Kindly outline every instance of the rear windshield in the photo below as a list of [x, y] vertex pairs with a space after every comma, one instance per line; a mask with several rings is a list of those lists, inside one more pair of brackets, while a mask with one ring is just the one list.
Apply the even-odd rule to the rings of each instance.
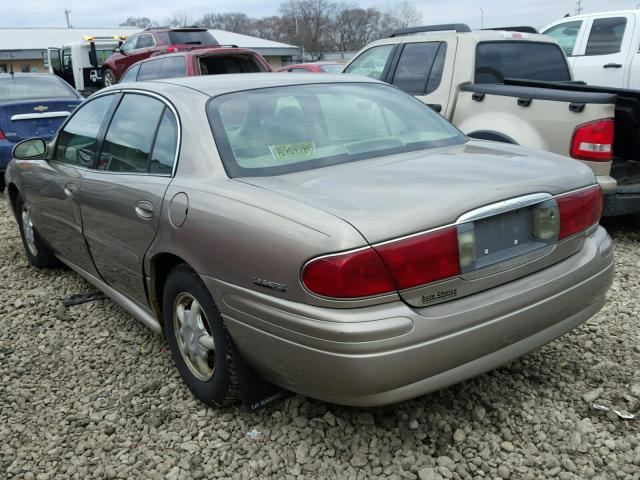
[[56, 77], [47, 75], [17, 75], [3, 74], [0, 77], [0, 101], [14, 101], [34, 99], [77, 99], [78, 97], [73, 90]]
[[322, 64], [324, 65], [320, 65], [320, 69], [322, 72], [331, 73], [341, 73], [343, 68], [344, 68], [344, 65], [340, 64]]
[[476, 54], [475, 84], [500, 83], [506, 78], [512, 78], [543, 81], [571, 81], [571, 75], [564, 54], [558, 45], [550, 43], [515, 41], [501, 41], [497, 42], [482, 42], [477, 45]]
[[271, 176], [312, 169], [387, 155], [461, 143], [466, 139], [458, 130], [422, 102], [390, 86], [373, 84], [338, 83], [317, 85], [311, 84], [259, 89], [223, 95], [213, 99], [208, 106], [209, 118], [217, 145], [227, 172], [231, 177], [246, 176]]
[[233, 74], [234, 73], [254, 73], [267, 71], [252, 55], [228, 55], [213, 55], [200, 57], [199, 62], [201, 75]]
[[163, 41], [170, 44], [184, 44], [207, 45], [218, 45], [218, 42], [208, 30], [172, 30], [165, 32], [161, 32], [158, 34]]

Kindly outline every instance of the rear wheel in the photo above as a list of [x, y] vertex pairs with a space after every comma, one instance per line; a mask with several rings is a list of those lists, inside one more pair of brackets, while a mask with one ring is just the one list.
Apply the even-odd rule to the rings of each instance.
[[107, 87], [113, 85], [117, 83], [114, 72], [110, 69], [106, 69], [103, 74], [103, 78], [104, 86]]
[[59, 261], [55, 256], [52, 249], [44, 242], [34, 227], [29, 207], [23, 201], [19, 195], [16, 199], [16, 216], [18, 221], [19, 229], [28, 260], [31, 265], [38, 268], [52, 268], [60, 265]]
[[165, 334], [169, 343], [174, 361], [184, 381], [197, 398], [208, 405], [221, 406], [232, 404], [240, 398], [238, 376], [232, 354], [231, 339], [218, 310], [209, 292], [197, 274], [185, 264], [176, 267], [170, 272], [165, 284], [163, 295], [163, 318]]

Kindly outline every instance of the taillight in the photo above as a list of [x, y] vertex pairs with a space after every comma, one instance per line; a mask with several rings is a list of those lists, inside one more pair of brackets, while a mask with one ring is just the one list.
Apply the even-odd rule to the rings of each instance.
[[571, 147], [571, 157], [579, 159], [594, 161], [610, 161], [613, 157], [614, 129], [614, 119], [606, 119], [584, 124], [576, 128], [573, 135]]
[[175, 46], [171, 45], [169, 46], [168, 46], [166, 50], [168, 54], [169, 53], [174, 53], [179, 51], [179, 48]]
[[440, 230], [417, 235], [406, 239], [388, 243], [374, 247], [380, 255], [399, 289], [406, 289], [460, 274], [460, 263], [458, 243], [458, 233], [456, 227], [448, 227]]
[[601, 189], [598, 185], [577, 192], [561, 196], [557, 198], [557, 202], [560, 216], [560, 228], [559, 239], [564, 239], [582, 231], [598, 223], [602, 214], [603, 204], [603, 197]]
[[2, 140], [6, 139], [6, 137], [3, 131], [0, 128], [0, 140]]
[[338, 298], [354, 298], [378, 295], [395, 291], [396, 287], [380, 257], [372, 248], [367, 247], [357, 251], [317, 258], [307, 263], [302, 272], [302, 281], [306, 288], [312, 292], [322, 296]]

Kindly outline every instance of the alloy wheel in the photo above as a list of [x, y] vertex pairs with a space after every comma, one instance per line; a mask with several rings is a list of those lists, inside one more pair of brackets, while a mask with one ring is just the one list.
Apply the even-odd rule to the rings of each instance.
[[212, 378], [215, 370], [215, 341], [209, 329], [207, 318], [198, 301], [191, 295], [185, 292], [178, 295], [174, 303], [173, 316], [173, 326], [178, 347], [182, 357], [189, 370], [198, 380], [207, 381]]
[[33, 227], [33, 223], [29, 212], [26, 206], [22, 208], [21, 217], [23, 233], [27, 247], [32, 256], [36, 257], [38, 254], [38, 250], [36, 246], [35, 237], [35, 232]]

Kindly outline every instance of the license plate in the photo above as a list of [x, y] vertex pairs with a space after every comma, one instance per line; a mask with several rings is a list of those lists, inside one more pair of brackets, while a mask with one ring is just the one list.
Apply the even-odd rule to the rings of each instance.
[[510, 260], [516, 257], [523, 256], [554, 243], [554, 239], [546, 241], [535, 239], [532, 234], [532, 207], [526, 207], [479, 220], [460, 226], [458, 231], [473, 230], [475, 249], [475, 258], [473, 262], [461, 268], [463, 272], [467, 272], [480, 269]]

